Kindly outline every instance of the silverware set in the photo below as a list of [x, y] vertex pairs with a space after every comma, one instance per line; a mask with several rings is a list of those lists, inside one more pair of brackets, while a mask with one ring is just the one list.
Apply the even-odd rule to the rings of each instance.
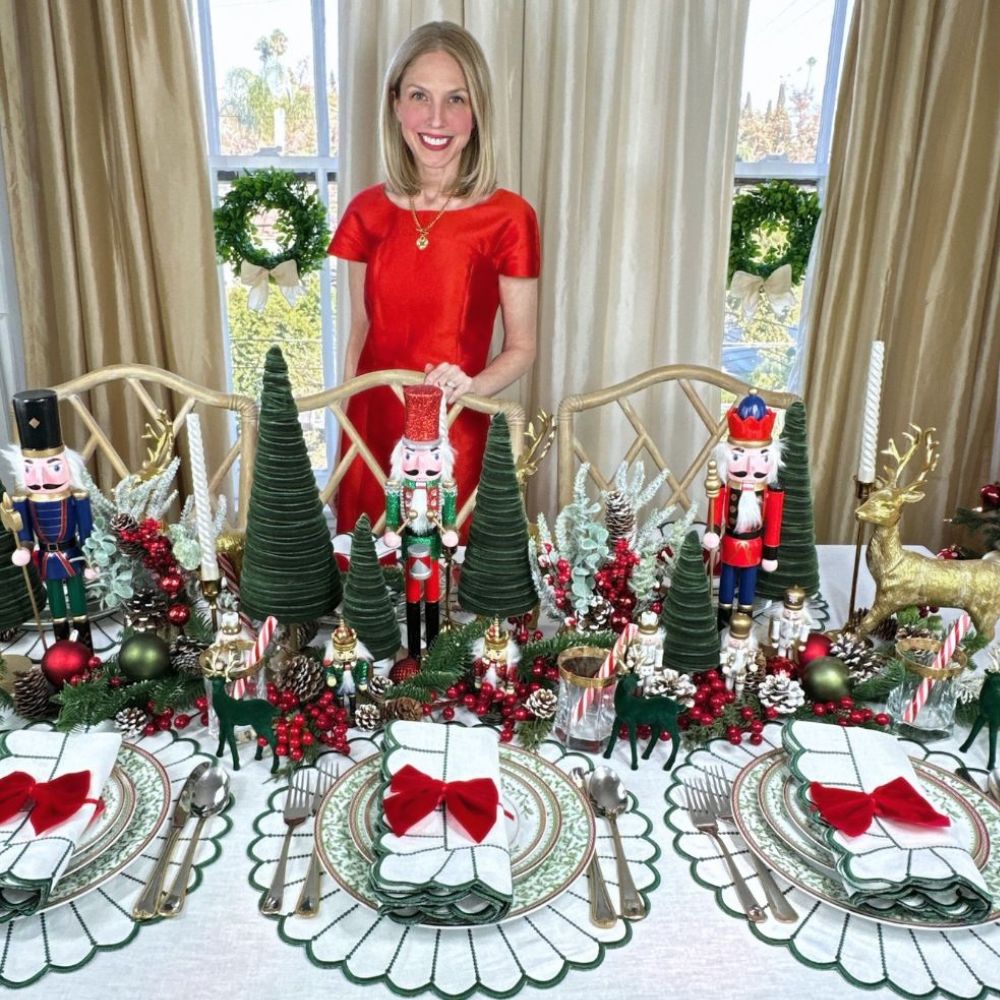
[[[185, 903], [188, 883], [202, 832], [208, 820], [222, 811], [229, 800], [230, 778], [224, 767], [205, 761], [196, 766], [185, 781], [174, 807], [169, 830], [160, 855], [132, 911], [133, 918], [138, 921], [148, 920], [158, 916], [172, 917], [180, 913]], [[196, 818], [195, 828], [177, 874], [169, 891], [164, 891], [165, 875], [182, 832], [192, 815]]]
[[[278, 863], [269, 890], [262, 896], [259, 906], [260, 912], [267, 915], [277, 915], [283, 912], [283, 901], [289, 852], [294, 831], [308, 820], [314, 818], [326, 793], [339, 776], [339, 764], [332, 772], [325, 756], [318, 760], [316, 770], [298, 772], [293, 777], [287, 793], [283, 813], [286, 830]], [[321, 870], [314, 837], [308, 869], [294, 912], [297, 916], [314, 917], [319, 911]]]
[[[732, 824], [733, 818], [729, 783], [720, 769], [710, 766], [704, 779], [685, 783], [686, 807], [692, 824], [698, 831], [710, 837], [718, 847], [732, 879], [737, 896], [748, 920], [754, 923], [764, 922], [768, 915], [751, 891], [720, 834], [719, 820]], [[781, 922], [794, 922], [799, 916], [776, 883], [771, 873], [751, 850], [749, 855], [752, 866], [764, 892], [772, 917]]]

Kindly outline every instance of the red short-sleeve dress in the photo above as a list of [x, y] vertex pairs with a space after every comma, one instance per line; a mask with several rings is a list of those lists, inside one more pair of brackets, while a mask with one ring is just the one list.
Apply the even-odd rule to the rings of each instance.
[[[330, 244], [329, 253], [339, 258], [367, 263], [364, 296], [369, 328], [358, 362], [357, 375], [398, 367], [422, 372], [426, 364], [455, 363], [472, 377], [486, 367], [499, 300], [499, 276], [536, 278], [540, 269], [540, 242], [536, 216], [528, 201], [502, 188], [477, 205], [443, 213], [430, 231], [428, 246], [423, 251], [416, 247], [417, 234], [411, 211], [391, 202], [381, 184], [362, 191], [349, 203]], [[382, 466], [387, 467], [392, 449], [403, 433], [403, 410], [390, 388], [376, 387], [350, 399], [347, 415]], [[452, 426], [449, 437], [456, 452], [455, 476], [459, 509], [478, 483], [489, 422], [487, 416], [464, 410]], [[385, 510], [384, 491], [360, 457], [355, 459], [340, 484], [336, 505], [338, 532], [351, 531], [362, 512], [374, 523]], [[417, 213], [424, 226], [434, 219], [436, 211]], [[342, 434], [341, 456], [350, 448], [350, 440]]]

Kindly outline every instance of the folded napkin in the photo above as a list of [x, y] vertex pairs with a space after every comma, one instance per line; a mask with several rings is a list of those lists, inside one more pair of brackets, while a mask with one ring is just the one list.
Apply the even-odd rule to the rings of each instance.
[[100, 795], [114, 767], [122, 739], [117, 733], [70, 736], [49, 731], [22, 730], [0, 734], [0, 923], [29, 914], [46, 905], [86, 829], [100, 808]]
[[853, 904], [868, 912], [933, 912], [945, 919], [973, 922], [989, 915], [992, 898], [974, 861], [955, 835], [952, 823], [927, 798], [904, 749], [891, 734], [795, 720], [784, 728], [783, 739], [793, 777], [799, 782], [797, 795], [835, 855], [837, 869]]
[[380, 792], [379, 832], [374, 845], [376, 857], [370, 880], [381, 911], [400, 921], [448, 924], [478, 924], [499, 921], [510, 909], [513, 891], [509, 849], [500, 792], [500, 768], [496, 733], [487, 728], [468, 729], [461, 726], [395, 721], [385, 729], [382, 763], [383, 786]]

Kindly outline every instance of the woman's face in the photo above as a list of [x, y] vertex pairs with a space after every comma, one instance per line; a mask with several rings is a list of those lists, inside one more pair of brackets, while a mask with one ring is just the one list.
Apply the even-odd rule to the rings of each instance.
[[466, 80], [459, 64], [452, 56], [443, 52], [429, 52], [413, 60], [404, 73], [394, 107], [404, 140], [414, 156], [421, 178], [444, 174], [449, 180], [457, 178], [461, 154], [471, 137], [474, 121]]

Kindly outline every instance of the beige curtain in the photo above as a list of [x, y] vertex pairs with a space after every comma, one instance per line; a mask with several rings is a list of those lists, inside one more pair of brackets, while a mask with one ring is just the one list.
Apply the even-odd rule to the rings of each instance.
[[805, 398], [811, 403], [817, 533], [821, 541], [848, 542], [852, 532], [852, 477], [860, 433], [868, 353], [872, 339], [886, 340], [886, 375], [881, 418], [881, 442], [900, 437], [910, 423], [937, 428], [943, 455], [922, 502], [906, 508], [902, 539], [935, 548], [950, 534], [943, 522], [959, 504], [976, 503], [977, 488], [999, 470], [990, 467], [1000, 365], [1000, 68], [1000, 5], [992, 0], [859, 0], [847, 45], [831, 155], [831, 167], [812, 302]]
[[[536, 207], [542, 227], [543, 267], [540, 289], [539, 353], [533, 372], [503, 394], [521, 400], [531, 417], [541, 407], [553, 412], [563, 396], [600, 388], [664, 363], [687, 362], [719, 366], [731, 189], [748, 0], [629, 0], [615, 3], [580, 0], [481, 0], [399, 3], [388, 0], [341, 0], [341, 202], [380, 177], [373, 133], [382, 74], [394, 49], [412, 28], [428, 20], [449, 19], [466, 26], [482, 44], [493, 74], [498, 110], [501, 185], [520, 191]], [[638, 401], [638, 411], [676, 469], [685, 467], [705, 434], [685, 399], [652, 394]], [[587, 449], [607, 472], [623, 457], [628, 424], [609, 415], [580, 425]], [[530, 507], [551, 510], [555, 505], [555, 455], [551, 456], [534, 482]], [[341, 275], [341, 301], [346, 300], [346, 283]], [[347, 309], [338, 318], [345, 333]]]
[[[0, 0], [0, 132], [3, 141], [28, 381], [30, 385], [53, 385], [113, 363], [143, 363], [168, 369], [217, 390], [226, 386], [204, 131], [193, 42], [184, 0]], [[93, 408], [131, 469], [140, 465], [142, 428], [147, 416], [127, 394], [94, 394]], [[210, 461], [222, 459], [222, 417], [208, 427]], [[73, 444], [72, 427], [63, 429]]]

